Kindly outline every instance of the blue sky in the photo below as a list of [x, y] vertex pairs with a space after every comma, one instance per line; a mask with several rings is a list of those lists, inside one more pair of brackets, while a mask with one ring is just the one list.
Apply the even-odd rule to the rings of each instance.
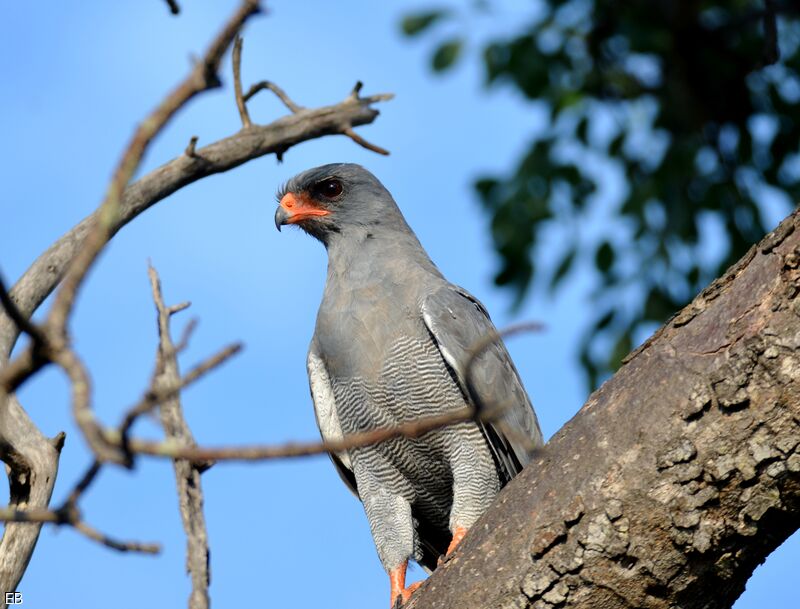
[[[245, 341], [245, 353], [183, 395], [186, 415], [198, 440], [205, 444], [263, 443], [317, 438], [303, 363], [325, 277], [325, 250], [298, 231], [276, 232], [272, 221], [276, 186], [299, 171], [326, 162], [349, 161], [365, 164], [389, 187], [427, 250], [449, 279], [466, 287], [485, 302], [499, 326], [529, 318], [545, 323], [546, 331], [509, 342], [548, 438], [568, 420], [587, 397], [575, 354], [593, 278], [586, 269], [551, 298], [537, 295], [510, 316], [510, 296], [492, 287], [494, 261], [483, 216], [469, 186], [478, 174], [508, 167], [543, 120], [510, 91], [484, 92], [477, 61], [468, 61], [443, 79], [427, 71], [430, 42], [410, 43], [398, 34], [398, 20], [414, 6], [404, 2], [341, 2], [273, 0], [267, 16], [252, 21], [246, 28], [243, 67], [245, 86], [263, 78], [277, 82], [302, 106], [326, 105], [342, 99], [360, 78], [367, 93], [394, 91], [396, 99], [380, 106], [383, 115], [359, 133], [393, 152], [387, 159], [363, 150], [344, 137], [329, 137], [290, 149], [281, 165], [271, 156], [185, 188], [137, 219], [114, 239], [82, 291], [73, 323], [76, 346], [92, 371], [98, 415], [111, 425], [149, 383], [157, 339], [146, 271], [148, 257], [160, 271], [168, 303], [191, 299], [194, 306], [175, 321], [178, 330], [193, 315], [201, 321], [182, 363], [185, 368], [231, 341]], [[0, 115], [6, 142], [0, 177], [4, 221], [0, 227], [0, 271], [15, 280], [38, 254], [98, 205], [117, 158], [136, 124], [187, 71], [190, 55], [199, 53], [237, 2], [183, 0], [181, 17], [172, 18], [161, 0], [9, 3], [0, 26], [0, 70], [5, 75]], [[212, 554], [212, 601], [218, 606], [313, 607], [348, 608], [385, 606], [389, 589], [359, 504], [342, 485], [326, 457], [252, 465], [219, 464], [203, 477]], [[165, 461], [141, 460], [134, 473], [108, 468], [82, 502], [87, 521], [116, 536], [163, 543], [160, 557], [122, 555], [92, 543], [68, 529], [45, 528], [21, 588], [26, 607], [80, 606], [86, 608], [183, 607], [190, 587], [184, 572], [184, 538], [177, 510], [172, 467]], [[203, 145], [239, 129], [226, 59], [225, 87], [194, 100], [161, 136], [146, 157], [143, 173], [180, 154], [193, 134]], [[58, 373], [49, 370], [21, 391], [21, 401], [46, 434], [68, 431], [55, 497], [60, 502], [90, 458], [69, 415], [67, 385]], [[800, 557], [800, 543], [795, 539], [786, 544], [752, 580], [737, 609], [788, 606], [795, 600], [789, 566]], [[504, 1], [496, 18], [471, 25], [473, 43], [522, 23], [530, 8], [522, 1]], [[253, 121], [265, 124], [286, 112], [276, 100], [264, 93], [249, 105]], [[137, 431], [157, 437], [157, 426], [144, 422]]]

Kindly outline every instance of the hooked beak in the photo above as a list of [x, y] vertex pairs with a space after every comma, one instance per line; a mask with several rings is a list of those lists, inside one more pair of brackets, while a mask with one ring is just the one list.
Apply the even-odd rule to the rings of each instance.
[[280, 231], [282, 226], [288, 224], [293, 224], [308, 218], [325, 216], [330, 214], [331, 212], [323, 208], [303, 194], [296, 195], [295, 193], [289, 192], [283, 196], [275, 213], [275, 220], [276, 228]]
[[278, 206], [275, 213], [275, 226], [280, 233], [281, 229], [281, 226], [287, 224], [291, 216], [289, 214], [282, 206]]

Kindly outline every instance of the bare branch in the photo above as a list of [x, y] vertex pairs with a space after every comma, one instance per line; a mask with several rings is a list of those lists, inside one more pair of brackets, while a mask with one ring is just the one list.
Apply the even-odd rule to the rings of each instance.
[[[177, 458], [173, 463], [175, 473], [181, 518], [187, 538], [187, 566], [192, 582], [192, 590], [189, 602], [190, 609], [207, 609], [209, 605], [208, 587], [210, 582], [209, 544], [203, 508], [204, 500], [199, 465]], [[159, 334], [159, 346], [157, 352], [157, 372], [153, 381], [154, 392], [182, 384], [177, 361], [177, 349], [172, 342], [170, 331], [170, 316], [182, 307], [165, 307], [159, 276], [151, 264], [148, 270], [153, 298], [157, 311]], [[184, 418], [180, 401], [180, 395], [177, 391], [162, 404], [160, 411], [162, 424], [167, 438], [189, 445], [194, 445], [194, 439]], [[206, 463], [201, 465], [204, 470], [210, 465]]]
[[[301, 443], [295, 442], [277, 446], [264, 446], [208, 448], [191, 446], [170, 440], [162, 442], [123, 438], [126, 450], [132, 454], [136, 454], [185, 459], [196, 462], [231, 460], [248, 461], [300, 457], [326, 453], [333, 453], [380, 443], [396, 437], [415, 438], [442, 427], [470, 420], [492, 421], [498, 418], [509, 407], [510, 403], [486, 404], [475, 389], [470, 378], [473, 365], [482, 352], [505, 336], [541, 330], [541, 323], [521, 323], [488, 335], [471, 347], [465, 373], [467, 388], [473, 405], [432, 416], [424, 417], [390, 427], [371, 430], [349, 435], [337, 441]], [[205, 373], [205, 367], [200, 365], [166, 390], [176, 393], [183, 387]], [[145, 399], [131, 411], [144, 409]], [[110, 441], [116, 441], [112, 434], [108, 434]], [[205, 362], [216, 361], [216, 357]]]
[[[242, 350], [242, 345], [238, 343], [228, 346], [198, 364], [193, 368], [181, 379], [174, 383], [164, 384], [159, 387], [150, 387], [141, 400], [127, 410], [119, 432], [124, 439], [137, 418], [149, 412], [162, 403], [178, 394], [184, 388], [195, 382], [222, 364]], [[176, 352], [180, 350], [177, 346]]]
[[76, 509], [68, 510], [50, 510], [42, 508], [33, 508], [19, 509], [11, 507], [0, 508], [0, 521], [22, 523], [49, 523], [70, 526], [87, 537], [117, 551], [126, 551], [153, 554], [160, 553], [160, 546], [156, 544], [122, 541], [110, 537], [100, 532], [83, 521]]
[[[128, 448], [131, 453], [161, 457], [186, 459], [194, 462], [201, 461], [252, 461], [302, 457], [346, 450], [372, 445], [398, 437], [415, 438], [439, 428], [473, 419], [475, 411], [473, 407], [465, 407], [442, 414], [425, 417], [389, 428], [383, 428], [349, 435], [340, 440], [328, 442], [294, 442], [276, 446], [267, 445], [209, 448], [188, 446], [172, 441], [159, 442], [136, 439], [129, 439]], [[486, 413], [483, 418], [488, 420], [500, 413], [494, 410]]]
[[237, 36], [234, 43], [232, 55], [232, 64], [234, 83], [234, 91], [236, 103], [239, 113], [243, 128], [246, 129], [250, 128], [252, 124], [242, 92], [241, 73], [241, 54], [243, 42], [241, 36]]
[[390, 155], [389, 151], [383, 148], [369, 142], [357, 134], [352, 128], [349, 127], [343, 130], [343, 134], [347, 136], [359, 145], [371, 151], [384, 155]]
[[161, 550], [160, 545], [155, 543], [143, 543], [132, 541], [121, 541], [100, 532], [83, 521], [79, 521], [71, 525], [77, 530], [87, 537], [104, 545], [112, 549], [122, 552], [134, 552], [148, 554], [158, 554]]
[[244, 102], [248, 101], [259, 92], [263, 90], [271, 90], [285, 106], [294, 114], [295, 114], [303, 110], [304, 108], [295, 103], [281, 87], [272, 82], [264, 80], [252, 85], [248, 91], [243, 97]]
[[196, 147], [198, 140], [198, 136], [191, 136], [190, 141], [185, 150], [184, 153], [187, 157], [193, 158], [197, 158], [196, 151]]
[[166, 0], [168, 7], [170, 10], [171, 14], [176, 15], [180, 14], [180, 8], [176, 0]]

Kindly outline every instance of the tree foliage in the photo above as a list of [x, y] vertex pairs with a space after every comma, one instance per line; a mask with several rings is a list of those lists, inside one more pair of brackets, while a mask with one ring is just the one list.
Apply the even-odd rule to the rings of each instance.
[[[787, 1], [675, 2], [635, 0], [623, 3], [602, 0], [541, 0], [533, 5], [526, 25], [518, 31], [482, 44], [481, 54], [487, 87], [510, 86], [549, 114], [548, 128], [533, 135], [526, 153], [509, 172], [479, 178], [474, 186], [491, 223], [491, 233], [500, 264], [494, 280], [514, 292], [518, 304], [534, 284], [557, 288], [589, 261], [600, 279], [592, 293], [591, 320], [583, 338], [580, 357], [592, 387], [619, 366], [620, 360], [658, 324], [685, 304], [694, 294], [736, 260], [771, 227], [770, 207], [800, 200], [800, 7]], [[457, 10], [430, 10], [405, 17], [401, 27], [407, 36], [436, 35], [436, 27], [450, 20], [458, 29]], [[452, 67], [462, 55], [467, 32], [457, 36], [439, 34], [431, 65], [436, 72]], [[596, 210], [614, 197], [597, 195], [612, 170], [622, 177], [622, 192], [611, 209]], [[542, 232], [555, 228], [565, 235], [560, 252], [541, 252]], [[492, 4], [483, 2], [484, 18], [491, 18]], [[594, 227], [598, 214], [610, 220]]]

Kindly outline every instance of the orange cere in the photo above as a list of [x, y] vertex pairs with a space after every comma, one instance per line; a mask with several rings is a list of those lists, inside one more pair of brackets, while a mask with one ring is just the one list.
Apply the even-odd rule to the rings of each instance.
[[325, 216], [330, 214], [331, 212], [321, 207], [319, 204], [312, 200], [304, 193], [297, 194], [290, 192], [282, 197], [279, 204], [289, 215], [288, 223], [294, 223], [312, 217]]

